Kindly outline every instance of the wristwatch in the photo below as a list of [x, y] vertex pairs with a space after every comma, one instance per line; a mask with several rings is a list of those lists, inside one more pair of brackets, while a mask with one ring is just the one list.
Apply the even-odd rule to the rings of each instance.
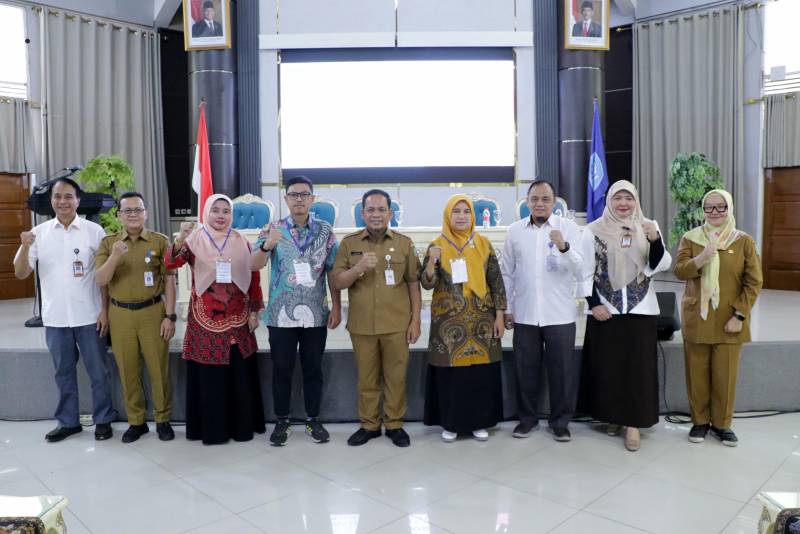
[[263, 241], [259, 246], [259, 248], [262, 252], [267, 253], [271, 250], [268, 249], [266, 249], [265, 250], [264, 245], [266, 242], [267, 241]]
[[165, 317], [166, 318], [170, 320], [171, 322], [175, 323], [177, 320], [177, 316], [174, 312], [173, 314], [166, 314]]
[[734, 313], [734, 317], [735, 317], [740, 321], [745, 321], [746, 317], [742, 314], [738, 312], [735, 311]]
[[562, 254], [567, 252], [570, 250], [570, 246], [569, 242], [565, 242], [564, 248], [563, 250], [559, 249], [559, 252], [563, 253]]

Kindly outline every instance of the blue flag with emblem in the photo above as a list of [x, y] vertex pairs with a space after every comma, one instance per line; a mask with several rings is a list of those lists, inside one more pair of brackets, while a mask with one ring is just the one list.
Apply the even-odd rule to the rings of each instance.
[[589, 161], [587, 192], [587, 204], [586, 208], [587, 218], [587, 224], [602, 216], [605, 205], [605, 196], [609, 186], [605, 153], [599, 117], [599, 113], [597, 100], [595, 98], [594, 103], [594, 110], [591, 149], [591, 153]]

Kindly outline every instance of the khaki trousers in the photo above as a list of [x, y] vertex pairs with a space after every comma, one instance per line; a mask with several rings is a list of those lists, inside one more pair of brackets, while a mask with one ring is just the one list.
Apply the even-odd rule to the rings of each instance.
[[160, 326], [165, 314], [164, 303], [159, 303], [140, 310], [129, 310], [109, 304], [109, 317], [112, 346], [121, 380], [126, 410], [129, 424], [138, 425], [145, 423], [146, 410], [141, 378], [142, 366], [142, 357], [147, 368], [152, 389], [155, 422], [169, 422], [171, 413], [171, 388], [169, 376], [169, 361], [168, 344], [160, 335]]
[[711, 423], [715, 427], [723, 429], [731, 427], [734, 409], [737, 378], [742, 344], [697, 344], [684, 341], [687, 392], [693, 424], [700, 425]]
[[405, 331], [396, 333], [381, 335], [363, 335], [351, 334], [351, 338], [358, 370], [358, 391], [359, 395], [358, 408], [362, 428], [369, 430], [380, 430], [382, 422], [380, 412], [381, 393], [383, 392], [383, 405], [385, 416], [383, 423], [387, 430], [401, 428], [407, 407], [406, 390], [406, 379], [409, 356], [409, 350]]

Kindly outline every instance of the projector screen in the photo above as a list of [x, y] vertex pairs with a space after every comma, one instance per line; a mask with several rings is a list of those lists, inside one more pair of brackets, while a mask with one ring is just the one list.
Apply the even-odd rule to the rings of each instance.
[[319, 52], [295, 61], [283, 59], [280, 68], [280, 112], [281, 160], [284, 177], [302, 173], [321, 183], [420, 182], [513, 182], [515, 155], [514, 64], [510, 51], [485, 57], [475, 52], [429, 58], [432, 54], [378, 51], [360, 52], [355, 58], [336, 50], [336, 61]]

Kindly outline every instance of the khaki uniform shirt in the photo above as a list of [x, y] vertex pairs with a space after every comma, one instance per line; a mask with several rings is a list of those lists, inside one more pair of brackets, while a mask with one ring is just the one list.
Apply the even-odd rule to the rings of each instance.
[[[96, 268], [102, 267], [111, 255], [114, 244], [118, 241], [124, 241], [129, 248], [123, 255], [108, 286], [109, 296], [118, 301], [126, 303], [136, 303], [151, 299], [164, 293], [165, 281], [165, 276], [175, 274], [175, 270], [169, 270], [165, 267], [163, 259], [170, 244], [166, 235], [144, 229], [138, 238], [131, 238], [125, 230], [105, 237], [102, 241], [96, 257]], [[153, 283], [152, 287], [146, 287], [145, 282], [145, 272], [152, 272]]]
[[[365, 252], [374, 252], [378, 260], [376, 267], [356, 280], [348, 290], [348, 317], [347, 328], [352, 334], [367, 335], [374, 335], [395, 333], [407, 330], [411, 317], [411, 306], [407, 283], [419, 281], [420, 263], [412, 239], [389, 228], [379, 243], [373, 240], [366, 229], [343, 237], [333, 269], [334, 276], [351, 268], [359, 262]], [[385, 273], [387, 267], [393, 271], [394, 284], [388, 286]]]
[[[684, 238], [680, 243], [674, 270], [676, 277], [687, 282], [681, 306], [682, 332], [683, 338], [688, 342], [702, 344], [718, 344], [722, 343], [739, 344], [750, 341], [750, 313], [762, 286], [763, 281], [760, 259], [757, 254], [754, 240], [750, 236], [745, 234], [732, 243], [728, 249], [719, 251], [720, 263], [719, 283], [720, 287], [719, 305], [716, 311], [709, 302], [707, 319], [703, 320], [700, 315], [701, 272], [695, 266], [693, 258], [701, 253], [705, 248]], [[733, 315], [735, 309], [746, 316], [741, 332], [734, 334], [724, 333], [724, 326]]]

